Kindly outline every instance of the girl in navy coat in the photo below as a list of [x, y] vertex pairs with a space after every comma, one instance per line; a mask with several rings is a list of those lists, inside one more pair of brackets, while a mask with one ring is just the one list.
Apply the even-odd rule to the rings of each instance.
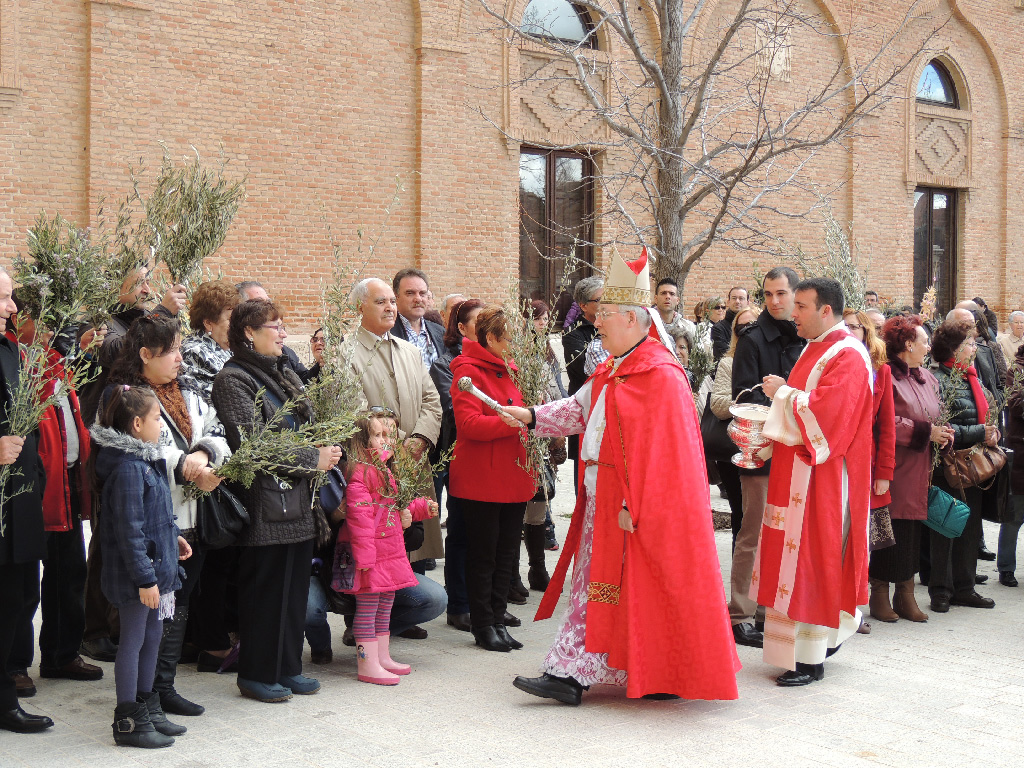
[[170, 490], [159, 448], [161, 413], [158, 399], [151, 388], [121, 385], [110, 387], [97, 423], [91, 435], [97, 449], [91, 460], [94, 485], [100, 496], [101, 515], [99, 532], [103, 561], [101, 585], [105, 597], [120, 610], [121, 635], [115, 665], [116, 706], [113, 731], [116, 744], [149, 748], [169, 746], [187, 729], [168, 722], [153, 687], [157, 656], [163, 628], [163, 619], [174, 614], [174, 592], [181, 587], [178, 562], [191, 556], [191, 550], [175, 526]]

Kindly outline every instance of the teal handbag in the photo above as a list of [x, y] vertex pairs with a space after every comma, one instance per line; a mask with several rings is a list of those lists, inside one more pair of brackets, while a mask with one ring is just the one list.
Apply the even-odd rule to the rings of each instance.
[[971, 512], [967, 504], [957, 499], [937, 486], [930, 486], [928, 494], [928, 516], [924, 523], [933, 530], [951, 539], [959, 537], [963, 531]]

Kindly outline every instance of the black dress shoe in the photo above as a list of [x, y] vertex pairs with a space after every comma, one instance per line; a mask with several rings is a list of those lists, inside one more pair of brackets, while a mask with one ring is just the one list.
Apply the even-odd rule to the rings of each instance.
[[525, 605], [528, 599], [518, 592], [510, 588], [507, 598], [507, 602], [510, 604], [519, 605]]
[[80, 647], [80, 654], [97, 661], [108, 662], [114, 662], [116, 657], [117, 647], [109, 638], [103, 637], [95, 640], [83, 641]]
[[513, 684], [518, 689], [538, 697], [553, 699], [563, 703], [578, 706], [582, 700], [582, 692], [587, 688], [571, 677], [563, 678], [544, 673], [541, 677], [529, 678], [518, 676], [514, 679]]
[[19, 705], [13, 709], [0, 712], [0, 729], [6, 730], [18, 733], [34, 733], [43, 731], [53, 726], [53, 722], [49, 717], [29, 714], [23, 710]]
[[189, 717], [202, 715], [206, 710], [203, 706], [190, 701], [182, 696], [173, 688], [166, 691], [160, 691], [158, 695], [163, 713]]
[[415, 625], [398, 634], [398, 636], [407, 639], [421, 640], [428, 638], [428, 631], [419, 626]]
[[978, 585], [984, 584], [988, 581], [989, 577], [988, 575], [975, 574], [975, 584]]
[[448, 613], [446, 621], [448, 625], [460, 631], [468, 632], [471, 631], [471, 625], [470, 614], [456, 614]]
[[950, 604], [953, 605], [977, 608], [994, 608], [995, 602], [993, 599], [984, 597], [973, 591], [971, 593], [957, 596], [953, 596], [950, 600]]
[[1015, 577], [1014, 572], [1010, 571], [999, 572], [999, 583], [1007, 587], [1017, 587], [1019, 583]]
[[933, 596], [930, 601], [931, 609], [932, 610], [939, 613], [945, 613], [949, 611], [950, 603], [950, 598], [946, 596]]
[[496, 633], [500, 640], [510, 647], [513, 650], [518, 650], [523, 648], [523, 644], [512, 637], [504, 625], [496, 624], [494, 627]]
[[986, 561], [996, 561], [996, 553], [991, 551], [984, 545], [980, 545], [978, 551], [978, 559]]
[[650, 693], [642, 696], [643, 699], [650, 700], [675, 700], [681, 698], [679, 695], [667, 693]]
[[37, 690], [33, 680], [27, 673], [23, 671], [10, 673], [10, 677], [14, 680], [17, 698], [29, 698], [36, 695]]
[[731, 626], [736, 644], [756, 648], [763, 648], [763, 634], [755, 629], [753, 624], [749, 623], [742, 623]]
[[475, 639], [475, 644], [485, 650], [499, 652], [510, 652], [511, 648], [501, 637], [498, 633], [495, 626], [491, 626], [478, 629], [473, 627], [472, 632]]
[[85, 662], [80, 656], [76, 656], [74, 660], [60, 667], [54, 667], [40, 666], [40, 677], [45, 678], [60, 678], [81, 681], [93, 681], [102, 679], [104, 673], [102, 668]]
[[778, 686], [785, 687], [793, 687], [804, 686], [816, 681], [822, 680], [824, 676], [824, 664], [810, 664], [796, 663], [796, 671], [789, 671], [781, 675], [776, 680]]
[[522, 624], [521, 620], [510, 613], [506, 611], [502, 619], [501, 623], [507, 627], [520, 627]]
[[350, 647], [355, 647], [356, 643], [354, 637], [351, 627], [346, 627], [343, 633], [342, 640], [343, 645]]

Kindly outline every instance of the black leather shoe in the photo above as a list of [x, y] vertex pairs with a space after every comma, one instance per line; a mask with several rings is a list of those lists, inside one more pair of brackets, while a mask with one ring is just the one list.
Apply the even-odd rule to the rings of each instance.
[[510, 589], [507, 598], [507, 603], [515, 605], [525, 605], [527, 602], [527, 598], [523, 596], [518, 592], [513, 589]]
[[114, 662], [116, 657], [117, 647], [109, 638], [103, 637], [95, 640], [83, 641], [80, 647], [80, 654], [88, 657], [94, 660], [104, 662]]
[[479, 629], [473, 628], [472, 633], [475, 639], [475, 644], [485, 650], [499, 652], [510, 652], [511, 648], [500, 636], [497, 632], [495, 626], [490, 626]]
[[203, 706], [190, 701], [182, 696], [173, 688], [169, 690], [159, 692], [159, 699], [163, 713], [189, 717], [202, 715], [206, 710]]
[[9, 674], [15, 683], [16, 695], [19, 698], [28, 698], [36, 695], [37, 689], [32, 678], [28, 676], [27, 672], [20, 671]]
[[496, 633], [500, 640], [510, 647], [513, 650], [518, 650], [523, 648], [523, 644], [512, 637], [504, 625], [496, 624], [494, 627]]
[[986, 575], [976, 574], [975, 579], [975, 584], [978, 585], [985, 584], [988, 580], [990, 576]]
[[409, 628], [398, 634], [398, 636], [407, 639], [421, 640], [428, 638], [428, 631], [419, 626], [413, 625], [415, 626]]
[[765, 628], [765, 623], [764, 619], [758, 619], [760, 620], [755, 620], [754, 625], [755, 630], [763, 633]]
[[1014, 572], [1011, 571], [1007, 572], [999, 572], [999, 581], [1003, 586], [1010, 587], [1017, 587], [1019, 584], [1015, 576]]
[[49, 717], [29, 714], [23, 710], [19, 705], [13, 709], [0, 712], [0, 729], [6, 730], [18, 733], [34, 733], [43, 731], [53, 726], [53, 722]]
[[796, 663], [796, 671], [789, 671], [779, 676], [776, 680], [778, 686], [785, 687], [795, 687], [804, 686], [816, 681], [822, 680], [824, 676], [824, 664], [810, 664]]
[[74, 660], [60, 667], [54, 667], [40, 666], [40, 677], [45, 678], [60, 678], [81, 681], [93, 681], [102, 679], [104, 673], [102, 668], [85, 662], [80, 656], [76, 656]]
[[666, 693], [650, 693], [642, 696], [643, 699], [650, 700], [676, 700], [681, 698], [679, 695]]
[[574, 679], [559, 677], [544, 673], [541, 677], [529, 678], [518, 676], [514, 679], [513, 684], [518, 689], [538, 697], [552, 699], [567, 704], [578, 706], [582, 700], [582, 693], [585, 687]]
[[471, 625], [470, 614], [456, 614], [448, 613], [446, 621], [448, 625], [457, 630], [467, 632], [471, 631]]
[[343, 645], [350, 647], [355, 647], [356, 643], [352, 631], [351, 627], [346, 627], [342, 637], [342, 641]]
[[740, 623], [732, 625], [732, 630], [736, 644], [756, 648], [763, 648], [763, 634], [755, 629], [754, 625], [750, 623]]
[[996, 553], [991, 551], [983, 544], [979, 546], [978, 553], [978, 559], [986, 561], [996, 561]]
[[504, 626], [509, 627], [520, 627], [522, 624], [521, 620], [510, 613], [506, 611], [503, 617], [501, 622]]
[[971, 593], [958, 596], [953, 596], [950, 601], [951, 605], [979, 608], [994, 608], [995, 602], [993, 599], [984, 597], [973, 591]]
[[930, 601], [931, 609], [932, 610], [939, 613], [945, 613], [949, 611], [950, 603], [950, 598], [945, 596], [933, 596]]

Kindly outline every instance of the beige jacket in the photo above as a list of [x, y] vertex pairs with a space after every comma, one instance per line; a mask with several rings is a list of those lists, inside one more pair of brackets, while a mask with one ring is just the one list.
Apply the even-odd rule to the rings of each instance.
[[[399, 437], [403, 439], [414, 434], [425, 438], [436, 446], [440, 433], [442, 413], [440, 398], [417, 347], [409, 342], [395, 338], [390, 334], [382, 341], [361, 326], [343, 342], [351, 349], [351, 364], [362, 380], [364, 402], [361, 407], [384, 406], [398, 414]], [[424, 521], [424, 545], [410, 555], [410, 561], [444, 557], [439, 517]], [[431, 488], [430, 497], [435, 496]]]
[[398, 416], [399, 433], [402, 440], [416, 433], [436, 445], [440, 432], [442, 411], [439, 396], [424, 364], [419, 349], [412, 344], [389, 335], [382, 341], [361, 326], [354, 334], [350, 334], [344, 343], [353, 348], [351, 359], [352, 366], [361, 377], [366, 407], [383, 406], [394, 411]]
[[1009, 331], [1004, 333], [998, 334], [997, 341], [1002, 349], [1006, 358], [1008, 366], [1012, 366], [1013, 362], [1018, 350], [1023, 341], [1014, 336]]
[[711, 393], [710, 405], [713, 413], [720, 419], [727, 420], [732, 418], [729, 408], [732, 404], [732, 377], [733, 357], [723, 357], [718, 365]]

